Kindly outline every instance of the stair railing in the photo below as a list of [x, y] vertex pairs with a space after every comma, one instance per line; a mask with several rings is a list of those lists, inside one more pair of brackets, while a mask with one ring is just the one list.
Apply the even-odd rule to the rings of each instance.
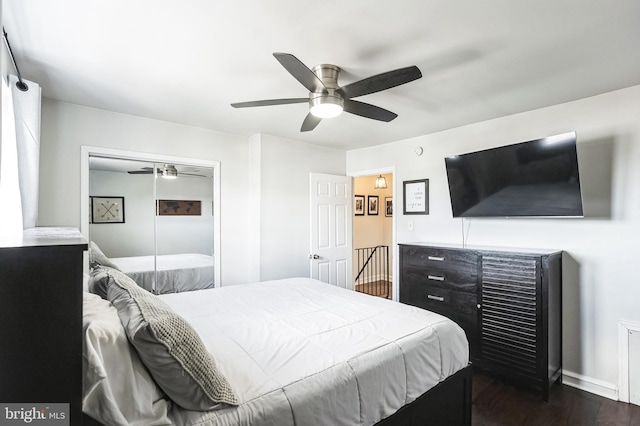
[[356, 248], [356, 256], [358, 268], [358, 272], [355, 279], [355, 290], [361, 292], [381, 297], [391, 298], [391, 284], [389, 276], [389, 247], [385, 245], [379, 245], [374, 247]]

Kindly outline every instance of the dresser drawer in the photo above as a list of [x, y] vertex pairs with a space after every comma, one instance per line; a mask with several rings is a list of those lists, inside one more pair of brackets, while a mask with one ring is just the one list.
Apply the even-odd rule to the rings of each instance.
[[455, 312], [475, 315], [477, 312], [477, 297], [476, 293], [457, 291], [450, 289], [434, 286], [404, 282], [400, 289], [400, 301], [406, 303], [446, 315], [450, 312]]
[[452, 290], [477, 293], [477, 271], [469, 269], [458, 270], [440, 269], [432, 267], [414, 266], [405, 264], [402, 271], [402, 285], [418, 285], [443, 288]]
[[478, 253], [472, 250], [458, 250], [435, 247], [419, 246], [402, 246], [402, 261], [404, 265], [413, 265], [448, 270], [472, 270], [477, 272], [478, 264]]
[[478, 314], [476, 306], [477, 299], [475, 294], [419, 285], [414, 285], [404, 286], [400, 287], [400, 301], [407, 304], [432, 311], [447, 317], [455, 322], [464, 330], [469, 343], [470, 361], [477, 361], [479, 352]]

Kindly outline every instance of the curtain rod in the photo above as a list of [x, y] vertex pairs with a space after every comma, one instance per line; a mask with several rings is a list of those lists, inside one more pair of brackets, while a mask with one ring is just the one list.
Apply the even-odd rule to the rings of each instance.
[[18, 80], [16, 86], [19, 90], [24, 91], [28, 91], [29, 89], [28, 85], [23, 81], [22, 77], [16, 62], [9, 42], [7, 32], [3, 26], [3, 35], [8, 51], [10, 57], [17, 74]]

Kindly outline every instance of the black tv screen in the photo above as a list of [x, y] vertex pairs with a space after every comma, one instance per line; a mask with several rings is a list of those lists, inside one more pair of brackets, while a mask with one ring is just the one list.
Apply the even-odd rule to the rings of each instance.
[[445, 162], [453, 213], [453, 217], [583, 217], [583, 211], [576, 146], [576, 132], [563, 134], [465, 154], [446, 157]]

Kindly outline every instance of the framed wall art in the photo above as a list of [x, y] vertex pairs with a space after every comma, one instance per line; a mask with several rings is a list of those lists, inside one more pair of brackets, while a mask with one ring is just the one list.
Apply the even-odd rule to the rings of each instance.
[[368, 215], [378, 215], [379, 207], [379, 197], [377, 196], [368, 196]]
[[420, 214], [424, 215], [429, 214], [429, 179], [423, 179], [419, 180], [403, 181], [403, 197], [404, 201], [403, 212], [405, 214]]
[[354, 198], [354, 215], [359, 216], [363, 216], [365, 213], [365, 196], [363, 195], [355, 195]]
[[124, 197], [104, 196], [90, 196], [91, 204], [91, 223], [95, 224], [108, 223], [125, 223]]
[[393, 201], [392, 197], [385, 197], [385, 216], [388, 217], [392, 217], [393, 215]]

